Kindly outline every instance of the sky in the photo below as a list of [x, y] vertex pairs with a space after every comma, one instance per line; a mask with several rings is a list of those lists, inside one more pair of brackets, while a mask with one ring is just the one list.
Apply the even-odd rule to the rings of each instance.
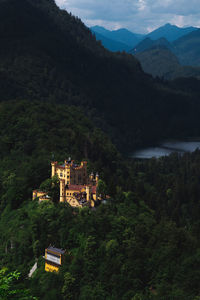
[[78, 17], [89, 27], [96, 25], [102, 26], [110, 30], [115, 30], [121, 28], [126, 28], [136, 33], [145, 33], [150, 32], [159, 27], [167, 23], [183, 27], [191, 26], [200, 27], [200, 0], [55, 0], [57, 5]]

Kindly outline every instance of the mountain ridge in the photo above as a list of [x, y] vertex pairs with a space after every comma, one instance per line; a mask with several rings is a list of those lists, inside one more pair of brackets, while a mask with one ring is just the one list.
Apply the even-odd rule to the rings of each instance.
[[164, 37], [170, 42], [172, 42], [183, 36], [188, 34], [193, 31], [197, 30], [197, 28], [191, 26], [189, 27], [182, 28], [175, 25], [170, 25], [172, 24], [168, 23], [163, 26], [162, 26], [151, 32], [146, 36], [149, 37], [154, 40]]
[[[89, 29], [95, 33], [99, 33], [103, 36], [113, 40], [115, 41], [122, 42], [126, 44], [130, 47], [130, 50], [138, 44], [143, 40], [147, 38], [149, 38], [152, 40], [157, 40], [161, 38], [164, 38], [170, 42], [173, 42], [178, 39], [194, 31], [198, 30], [198, 28], [192, 26], [183, 28], [172, 25], [168, 23], [158, 28], [147, 34], [138, 34], [130, 31], [124, 28], [123, 28], [116, 30], [109, 30], [101, 26], [94, 26]], [[99, 39], [103, 41], [102, 37], [98, 37]], [[108, 49], [112, 51], [112, 49], [108, 47], [105, 47]], [[117, 50], [120, 51], [120, 48]]]
[[111, 30], [113, 31], [108, 30], [103, 27], [99, 26], [94, 26], [89, 28], [95, 33], [97, 33], [96, 32], [101, 34], [107, 38], [119, 42], [126, 44], [131, 50], [131, 47], [139, 42], [143, 37], [143, 35], [141, 34], [136, 34], [124, 28], [123, 28], [116, 30]]

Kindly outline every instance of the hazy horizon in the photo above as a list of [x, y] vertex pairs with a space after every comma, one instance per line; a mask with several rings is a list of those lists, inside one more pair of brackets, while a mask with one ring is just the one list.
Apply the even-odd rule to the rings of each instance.
[[[138, 34], [143, 34], [138, 32], [133, 32], [133, 31], [127, 28], [123, 27], [116, 29], [111, 29], [107, 28], [104, 26], [96, 25], [92, 25], [94, 26], [89, 26], [91, 27], [89, 28], [94, 27], [96, 26], [101, 27], [105, 29], [110, 31], [114, 31], [118, 30], [123, 29], [129, 30], [130, 32]], [[163, 27], [168, 24], [170, 24], [170, 25], [178, 27], [179, 28], [183, 28], [194, 27], [196, 26], [185, 26], [181, 27], [170, 23], [166, 23], [156, 28], [151, 31], [146, 33], [147, 34], [148, 34], [161, 27]], [[200, 28], [200, 27], [196, 27], [196, 28]], [[144, 33], [143, 33], [144, 35], [146, 34]]]
[[133, 32], [142, 34], [146, 34], [168, 23], [181, 27], [189, 27], [191, 26], [200, 28], [200, 9], [199, 0], [190, 0], [189, 2], [185, 0], [179, 0], [175, 1], [171, 0], [163, 0], [162, 2], [159, 0], [132, 0], [134, 1], [126, 0], [123, 1], [119, 0], [112, 0], [108, 1], [102, 0], [55, 0], [58, 6], [77, 16], [89, 27], [97, 25], [101, 26], [109, 30], [116, 30], [121, 28], [125, 28]]

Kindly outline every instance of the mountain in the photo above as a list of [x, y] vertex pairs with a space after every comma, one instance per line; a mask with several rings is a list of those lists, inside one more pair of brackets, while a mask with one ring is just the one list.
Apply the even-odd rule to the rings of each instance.
[[100, 41], [101, 41], [102, 45], [107, 49], [113, 52], [122, 51], [127, 51], [127, 53], [130, 49], [130, 46], [127, 45], [118, 41], [110, 39], [97, 32], [94, 32], [97, 40]]
[[161, 77], [165, 77], [166, 79], [166, 74], [170, 73], [179, 66], [179, 63], [177, 57], [169, 50], [167, 48], [155, 47], [136, 54], [136, 56], [140, 62], [144, 71], [147, 73], [152, 74], [155, 78], [156, 76]]
[[144, 35], [140, 34], [137, 34], [133, 33], [126, 29], [122, 28], [117, 30], [111, 31], [108, 30], [103, 27], [99, 26], [95, 26], [90, 28], [94, 33], [98, 33], [110, 39], [127, 45], [129, 48], [130, 50], [135, 45], [140, 42], [139, 41], [143, 39]]
[[200, 29], [195, 31], [190, 33], [191, 34], [186, 35], [175, 41], [174, 42], [173, 44], [175, 48], [175, 53], [178, 57], [181, 64], [183, 65], [200, 66]]
[[173, 52], [169, 50], [170, 49], [163, 47], [159, 46], [144, 51], [139, 53], [136, 53], [135, 56], [140, 62], [144, 71], [150, 74], [155, 77], [157, 76], [165, 79], [170, 80], [180, 77], [196, 77], [200, 79], [200, 68], [189, 66], [181, 66], [178, 59]]
[[[172, 42], [194, 31], [198, 30], [198, 28], [192, 27], [180, 28], [174, 25], [168, 23], [146, 35], [144, 34], [139, 34], [133, 33], [128, 30], [124, 28], [112, 31], [108, 30], [103, 27], [99, 26], [94, 26], [90, 28], [95, 34], [98, 40], [101, 40], [103, 45], [108, 49], [112, 51], [119, 51], [123, 50], [127, 51], [130, 50], [144, 40], [146, 44], [149, 40], [158, 40], [164, 38], [169, 42]], [[114, 41], [122, 43], [124, 45], [118, 44], [114, 44]], [[111, 40], [113, 41], [108, 41], [107, 39]], [[125, 47], [126, 44], [129, 47]]]
[[172, 45], [164, 38], [160, 38], [157, 40], [153, 40], [147, 37], [143, 40], [130, 51], [130, 53], [134, 54], [145, 51], [146, 50], [157, 47], [164, 47], [170, 49], [172, 48]]
[[1, 38], [0, 57], [0, 101], [16, 100], [37, 101], [49, 103], [60, 103], [64, 105], [71, 105], [79, 107], [83, 114], [91, 119], [97, 128], [101, 128], [111, 138], [113, 143], [123, 152], [127, 153], [134, 148], [142, 145], [151, 143], [161, 138], [190, 134], [197, 134], [200, 129], [199, 115], [200, 105], [197, 96], [184, 92], [179, 88], [172, 88], [144, 73], [138, 61], [131, 54], [111, 53], [99, 44], [89, 29], [78, 19], [58, 8], [53, 0], [5, 0], [0, 2], [0, 34]]
[[169, 42], [175, 41], [176, 40], [181, 37], [190, 33], [198, 29], [194, 27], [192, 27], [180, 28], [174, 25], [168, 23], [163, 26], [153, 31], [146, 36], [150, 38], [151, 39], [156, 40], [162, 37], [166, 38]]
[[146, 38], [137, 45], [129, 52], [137, 57], [140, 62], [142, 66], [144, 71], [154, 76], [164, 77], [166, 79], [173, 79], [179, 77], [190, 77], [190, 76], [200, 78], [200, 54], [200, 30], [196, 30], [180, 38], [175, 41], [170, 43], [164, 38], [160, 38], [156, 40], [153, 40], [149, 38]]

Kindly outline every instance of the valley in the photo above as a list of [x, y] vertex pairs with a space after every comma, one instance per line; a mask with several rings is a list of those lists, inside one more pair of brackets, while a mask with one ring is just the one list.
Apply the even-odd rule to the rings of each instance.
[[183, 154], [187, 152], [193, 152], [198, 149], [200, 149], [200, 139], [195, 138], [197, 139], [172, 140], [168, 140], [157, 144], [157, 145], [147, 148], [141, 149], [139, 150], [134, 152], [131, 156], [131, 157], [136, 158], [146, 159], [153, 158], [153, 157], [158, 158], [163, 156], [167, 156], [173, 153]]

